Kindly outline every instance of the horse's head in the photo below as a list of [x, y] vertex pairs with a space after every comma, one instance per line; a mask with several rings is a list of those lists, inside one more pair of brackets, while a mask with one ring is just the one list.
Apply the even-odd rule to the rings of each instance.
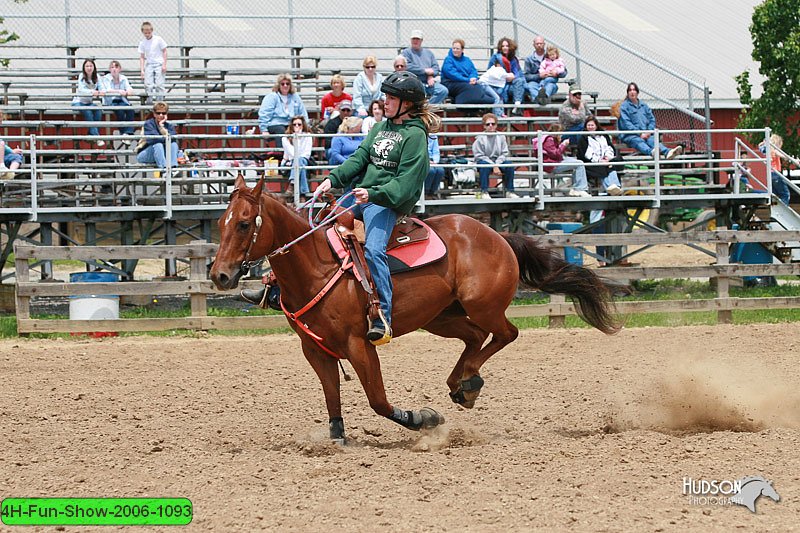
[[210, 272], [210, 277], [218, 289], [223, 290], [235, 288], [241, 275], [247, 271], [249, 266], [246, 262], [258, 260], [271, 251], [268, 247], [273, 241], [271, 224], [265, 224], [264, 201], [262, 194], [264, 182], [262, 177], [251, 190], [246, 185], [243, 177], [240, 173], [236, 178], [228, 207], [218, 221], [220, 236], [220, 245]]

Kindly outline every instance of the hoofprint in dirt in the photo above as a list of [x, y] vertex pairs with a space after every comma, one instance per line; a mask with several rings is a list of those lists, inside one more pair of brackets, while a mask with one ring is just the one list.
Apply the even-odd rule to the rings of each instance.
[[[451, 404], [444, 381], [461, 349], [459, 343], [416, 332], [379, 349], [389, 398], [404, 406], [430, 405], [444, 414], [448, 423], [431, 433], [412, 433], [373, 413], [357, 381], [343, 382], [344, 419], [350, 443], [343, 449], [329, 442], [323, 395], [295, 336], [176, 338], [131, 337], [99, 340], [0, 340], [0, 496], [187, 497], [193, 501], [195, 517], [188, 531], [489, 531], [572, 530], [576, 531], [793, 530], [800, 524], [800, 377], [797, 371], [800, 336], [795, 325], [773, 325], [627, 329], [611, 338], [592, 330], [529, 330], [485, 365], [482, 374], [487, 383], [473, 411]], [[771, 481], [782, 501], [760, 497], [755, 515], [743, 506], [694, 505], [683, 492], [683, 479], [736, 480], [758, 474]]]

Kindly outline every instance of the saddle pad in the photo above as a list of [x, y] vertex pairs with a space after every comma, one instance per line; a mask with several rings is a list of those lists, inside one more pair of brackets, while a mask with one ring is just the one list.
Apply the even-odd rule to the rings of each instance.
[[[428, 238], [419, 241], [419, 232], [415, 230], [413, 239], [406, 243], [398, 242], [398, 237], [404, 237], [403, 231], [409, 229], [411, 225], [398, 224], [393, 231], [389, 243], [395, 243], [393, 247], [387, 250], [388, 260], [391, 273], [398, 273], [424, 266], [439, 260], [446, 256], [447, 252], [446, 246], [439, 236], [426, 224], [420, 220], [413, 219], [415, 224], [422, 226], [428, 232]], [[329, 244], [340, 260], [346, 258], [347, 252], [336, 231], [336, 223], [326, 231]]]

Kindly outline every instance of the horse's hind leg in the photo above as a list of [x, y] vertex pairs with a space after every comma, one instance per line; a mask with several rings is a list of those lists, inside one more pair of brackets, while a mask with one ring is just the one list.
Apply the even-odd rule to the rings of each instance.
[[311, 365], [318, 377], [322, 385], [329, 417], [329, 434], [330, 438], [343, 444], [345, 437], [341, 406], [340, 387], [340, 377], [336, 359], [320, 350], [312, 340], [304, 337], [302, 341], [304, 355]]
[[[448, 380], [448, 384], [451, 388], [451, 398], [456, 402], [467, 408], [473, 407], [483, 385], [483, 380], [480, 376], [480, 369], [489, 358], [508, 344], [514, 341], [518, 335], [518, 329], [506, 319], [505, 314], [487, 305], [463, 305], [466, 313], [461, 323], [453, 322], [452, 327], [456, 324], [463, 329], [463, 334], [470, 332], [477, 337], [477, 332], [481, 332], [483, 336], [481, 344], [491, 332], [491, 341], [478, 350], [470, 350], [471, 344], [466, 341], [467, 346]], [[457, 384], [456, 390], [452, 389], [454, 384]]]
[[391, 404], [386, 397], [379, 360], [375, 347], [363, 340], [354, 338], [353, 342], [350, 343], [348, 351], [350, 355], [349, 360], [358, 377], [367, 396], [371, 407], [376, 413], [389, 419], [409, 429], [416, 430], [432, 428], [444, 423], [444, 418], [432, 408], [423, 408], [419, 410], [403, 410]]
[[[447, 379], [447, 383], [452, 401], [468, 407], [472, 407], [483, 382], [479, 375], [472, 375], [464, 384], [464, 366], [466, 361], [474, 357], [481, 349], [489, 334], [472, 321], [459, 308], [460, 312], [444, 312], [424, 327], [429, 333], [448, 338], [457, 338], [465, 342], [465, 347], [453, 369]], [[464, 391], [475, 389], [476, 394], [468, 403], [464, 395]]]

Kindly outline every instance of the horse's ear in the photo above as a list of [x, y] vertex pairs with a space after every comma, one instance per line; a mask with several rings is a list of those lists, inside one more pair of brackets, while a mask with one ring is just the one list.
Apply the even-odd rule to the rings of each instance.
[[246, 184], [243, 176], [242, 173], [238, 173], [234, 183], [234, 188], [242, 190], [242, 189], [246, 188]]
[[261, 177], [260, 177], [256, 185], [253, 189], [253, 194], [255, 198], [260, 198], [261, 196], [264, 184], [264, 180], [263, 176]]

